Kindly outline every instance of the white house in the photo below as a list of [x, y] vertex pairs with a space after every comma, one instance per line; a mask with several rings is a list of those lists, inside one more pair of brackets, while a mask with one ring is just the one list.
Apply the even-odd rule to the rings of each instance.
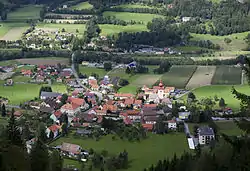
[[60, 129], [61, 127], [55, 124], [53, 125], [52, 125], [46, 129], [46, 134], [48, 138], [50, 137], [50, 133], [53, 132], [53, 136], [54, 134], [53, 138], [57, 137], [59, 135]]
[[212, 141], [210, 140], [214, 140], [215, 139], [215, 135], [213, 129], [207, 126], [203, 126], [203, 127], [198, 128], [198, 134], [199, 144], [203, 145], [208, 144]]

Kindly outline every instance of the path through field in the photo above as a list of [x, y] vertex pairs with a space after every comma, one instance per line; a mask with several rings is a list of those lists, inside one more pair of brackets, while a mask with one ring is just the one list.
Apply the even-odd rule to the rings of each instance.
[[191, 89], [207, 85], [211, 85], [211, 82], [214, 74], [216, 70], [216, 66], [198, 66], [197, 69], [191, 78], [186, 86], [186, 89]]
[[23, 31], [24, 33], [27, 28], [25, 27], [15, 27], [17, 28], [13, 28], [8, 31], [2, 38], [1, 36], [1, 40], [6, 40], [8, 41], [17, 40], [21, 38]]

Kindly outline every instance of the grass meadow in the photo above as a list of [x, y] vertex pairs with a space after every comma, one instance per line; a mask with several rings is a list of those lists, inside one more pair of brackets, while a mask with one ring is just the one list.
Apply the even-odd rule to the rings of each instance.
[[[39, 91], [42, 85], [34, 84], [15, 84], [12, 86], [4, 86], [4, 81], [0, 81], [0, 95], [9, 99], [9, 104], [19, 105], [19, 104], [24, 102], [36, 98], [34, 97], [39, 97]], [[59, 92], [64, 93], [66, 92], [66, 88], [65, 85], [55, 84], [57, 85], [52, 85], [52, 88], [53, 92]]]
[[147, 6], [149, 5], [137, 4], [122, 4], [120, 5], [114, 6], [114, 8], [147, 8], [154, 9], [157, 7]]
[[[192, 91], [195, 95], [197, 99], [207, 98], [209, 97], [214, 98], [215, 94], [218, 98], [224, 98], [225, 102], [227, 105], [227, 107], [229, 107], [236, 111], [239, 110], [240, 106], [240, 101], [236, 99], [232, 93], [232, 85], [212, 85], [210, 86], [206, 86], [198, 88]], [[248, 85], [234, 85], [235, 89], [242, 93], [244, 93], [248, 95], [250, 95], [250, 89]], [[186, 100], [187, 99], [187, 95], [183, 96], [182, 95], [181, 99]]]
[[157, 18], [163, 17], [165, 16], [154, 14], [138, 13], [122, 12], [115, 12], [107, 11], [102, 14], [105, 16], [114, 16], [118, 19], [120, 19], [126, 21], [130, 21], [132, 20], [138, 22], [142, 22], [146, 25], [149, 21], [152, 21], [152, 19]]
[[104, 69], [92, 67], [79, 66], [79, 71], [83, 74], [87, 74], [85, 75], [89, 76], [93, 73], [94, 73], [98, 74], [100, 78], [105, 76], [107, 72], [107, 71], [104, 70]]
[[82, 2], [78, 4], [70, 7], [70, 9], [78, 10], [87, 9], [92, 9], [93, 8], [93, 4], [92, 6], [89, 2]]
[[[188, 146], [186, 138], [183, 133], [177, 133], [162, 135], [153, 134], [149, 133], [148, 138], [139, 142], [129, 142], [125, 140], [115, 139], [117, 140], [112, 140], [112, 135], [108, 135], [101, 138], [98, 142], [92, 139], [88, 139], [76, 138], [70, 135], [68, 137], [64, 137], [60, 138], [51, 144], [51, 146], [56, 145], [60, 145], [64, 142], [81, 145], [80, 146], [84, 149], [88, 150], [92, 148], [96, 151], [100, 152], [103, 150], [107, 150], [110, 155], [117, 155], [121, 152], [125, 150], [128, 152], [128, 156], [130, 163], [130, 167], [126, 170], [131, 171], [138, 171], [142, 170], [146, 167], [150, 167], [152, 164], [156, 164], [159, 159], [163, 159], [168, 157], [172, 157], [176, 152], [177, 156], [182, 154], [184, 150], [189, 151]], [[73, 162], [66, 160], [64, 164], [68, 163], [73, 164]]]

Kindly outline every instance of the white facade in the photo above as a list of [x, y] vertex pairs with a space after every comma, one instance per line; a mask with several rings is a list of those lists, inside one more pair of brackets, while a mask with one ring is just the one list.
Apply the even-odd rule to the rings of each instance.
[[177, 123], [175, 122], [168, 122], [168, 128], [171, 129], [176, 129], [177, 127]]
[[215, 136], [213, 135], [199, 135], [199, 144], [203, 145], [208, 144], [211, 140], [215, 139]]

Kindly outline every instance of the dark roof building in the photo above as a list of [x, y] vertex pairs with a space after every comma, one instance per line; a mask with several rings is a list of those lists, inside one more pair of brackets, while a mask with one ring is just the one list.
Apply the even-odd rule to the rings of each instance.
[[203, 127], [198, 128], [198, 132], [200, 136], [214, 136], [214, 131], [211, 127], [207, 126], [203, 126]]
[[40, 99], [44, 99], [42, 100], [49, 98], [58, 98], [56, 97], [63, 95], [61, 93], [51, 92], [46, 92], [42, 91], [40, 97]]

